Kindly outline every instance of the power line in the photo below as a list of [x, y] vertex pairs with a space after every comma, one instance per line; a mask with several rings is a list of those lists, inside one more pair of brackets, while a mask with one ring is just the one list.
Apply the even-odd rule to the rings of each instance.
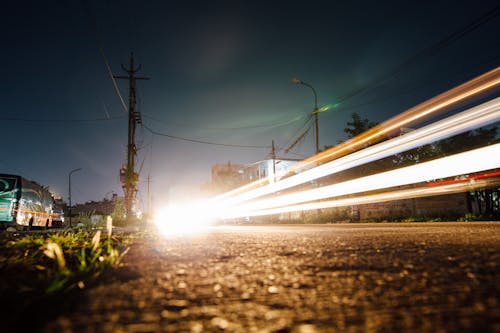
[[[400, 91], [390, 95], [389, 98], [381, 96], [373, 98], [368, 101], [359, 104], [343, 106], [342, 109], [343, 111], [356, 109], [367, 106], [379, 103], [387, 100], [396, 96], [407, 95], [414, 92], [426, 87], [430, 84], [434, 84], [438, 82], [438, 75], [429, 79], [424, 81]], [[496, 61], [500, 58], [498, 55], [485, 61], [475, 63], [470, 67], [476, 67]], [[447, 78], [454, 78], [464, 73], [463, 69], [452, 73]]]
[[97, 22], [94, 15], [92, 15], [91, 11], [86, 5], [84, 0], [82, 0], [82, 4], [85, 10], [90, 18], [92, 22], [92, 29], [98, 45], [99, 51], [105, 63], [107, 70], [109, 76], [113, 84], [116, 93], [120, 100], [121, 105], [124, 112], [128, 114], [128, 109], [125, 103], [120, 91], [108, 60], [104, 52], [100, 36], [98, 32], [97, 26]]
[[170, 135], [165, 133], [161, 133], [153, 130], [144, 124], [141, 125], [152, 134], [154, 135], [166, 137], [173, 139], [175, 139], [189, 142], [205, 144], [219, 146], [231, 147], [242, 148], [268, 149], [272, 147], [271, 146], [267, 146], [247, 145], [240, 145], [232, 144], [218, 143], [200, 140], [192, 139], [176, 136]]
[[[304, 123], [290, 138], [285, 144], [284, 146], [286, 146], [285, 153], [289, 153], [287, 152], [292, 149], [300, 140], [298, 139], [302, 139], [310, 129], [310, 127], [313, 125], [308, 123], [314, 118], [310, 114], [309, 116]], [[278, 149], [283, 150], [283, 147]], [[306, 128], [305, 130], [303, 129]], [[300, 135], [298, 134], [301, 133]]]
[[308, 133], [312, 127], [312, 122], [311, 125], [295, 140], [289, 147], [284, 150], [285, 154], [286, 154], [298, 144], [303, 140]]
[[[268, 124], [258, 124], [249, 126], [229, 127], [209, 127], [178, 123], [168, 122], [169, 125], [184, 127], [200, 129], [221, 131], [222, 130], [239, 130], [248, 129], [269, 128], [282, 127], [288, 125], [297, 121], [304, 118], [304, 115], [301, 114], [293, 118], [280, 123]], [[166, 124], [167, 122], [163, 120], [150, 116], [143, 114], [143, 117], [161, 123]]]
[[423, 49], [399, 65], [393, 70], [380, 77], [373, 83], [355, 90], [338, 98], [339, 103], [342, 103], [356, 96], [377, 88], [389, 80], [392, 79], [407, 67], [412, 65], [422, 58], [430, 56], [434, 54], [438, 51], [448, 46], [454, 42], [462, 38], [493, 19], [500, 14], [500, 5], [497, 5], [496, 7], [470, 23], [461, 29], [454, 32], [448, 35], [436, 43], [429, 46]]
[[109, 63], [104, 53], [103, 47], [99, 46], [99, 49], [107, 68], [109, 77], [112, 81], [115, 91], [119, 98], [121, 103], [122, 108], [125, 113], [128, 113], [128, 110], [126, 106], [124, 101], [117, 84]]
[[6, 117], [0, 118], [1, 121], [9, 121], [30, 122], [42, 122], [46, 123], [50, 122], [57, 123], [68, 123], [97, 122], [101, 122], [113, 120], [123, 119], [126, 117], [124, 116], [121, 116], [117, 117], [104, 118], [82, 119], [46, 119], [48, 118], [42, 119], [24, 118], [10, 117]]

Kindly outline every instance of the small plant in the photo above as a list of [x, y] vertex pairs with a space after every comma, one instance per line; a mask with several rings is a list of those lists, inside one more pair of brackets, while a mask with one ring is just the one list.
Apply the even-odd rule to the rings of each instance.
[[76, 226], [79, 228], [90, 228], [92, 224], [91, 222], [92, 218], [92, 215], [94, 215], [95, 211], [90, 211], [86, 212], [79, 212], [78, 214]]
[[83, 280], [100, 275], [106, 268], [117, 266], [122, 258], [128, 250], [127, 249], [121, 253], [113, 246], [111, 218], [109, 218], [107, 224], [107, 236], [106, 240], [102, 241], [101, 236], [102, 232], [99, 229], [90, 239], [91, 233], [81, 230], [75, 233], [69, 232], [50, 236], [43, 248], [43, 253], [48, 257], [54, 260], [55, 266], [46, 268], [48, 277], [51, 281], [47, 289], [47, 293], [51, 293], [75, 286], [83, 287]]
[[476, 221], [480, 220], [482, 218], [479, 216], [474, 215], [476, 214], [470, 213], [466, 213], [465, 215], [457, 219], [457, 221], [461, 222], [465, 222]]
[[18, 234], [1, 239], [0, 268], [4, 277], [4, 287], [13, 293], [26, 291], [36, 294], [44, 293], [51, 294], [73, 289], [75, 287], [83, 288], [87, 282], [92, 281], [104, 272], [117, 266], [128, 250], [126, 246], [132, 239], [132, 235], [112, 235], [112, 220], [108, 219], [106, 229], [93, 232], [86, 230], [69, 230], [46, 234], [30, 234], [26, 235]]

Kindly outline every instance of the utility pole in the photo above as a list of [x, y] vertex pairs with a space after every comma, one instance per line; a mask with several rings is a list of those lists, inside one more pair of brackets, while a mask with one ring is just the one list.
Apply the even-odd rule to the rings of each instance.
[[276, 156], [275, 143], [273, 139], [272, 142], [272, 148], [271, 152], [273, 167], [273, 182], [276, 182]]
[[129, 80], [129, 112], [127, 158], [127, 164], [122, 166], [120, 170], [120, 179], [124, 190], [125, 200], [124, 200], [127, 222], [132, 222], [132, 207], [137, 191], [136, 185], [137, 186], [139, 175], [135, 170], [135, 158], [137, 151], [135, 143], [135, 125], [143, 123], [139, 112], [135, 111], [136, 101], [136, 96], [135, 92], [136, 80], [150, 80], [146, 77], [136, 77], [135, 73], [141, 69], [142, 65], [141, 64], [135, 69], [133, 53], [130, 54], [130, 65], [128, 69], [122, 64], [121, 67], [129, 76], [113, 76], [117, 79], [125, 79]]
[[71, 177], [73, 173], [78, 171], [82, 170], [82, 168], [78, 168], [70, 171], [68, 177], [68, 190], [69, 208], [68, 206], [69, 212], [69, 225], [71, 228], [72, 224], [72, 205], [71, 186]]

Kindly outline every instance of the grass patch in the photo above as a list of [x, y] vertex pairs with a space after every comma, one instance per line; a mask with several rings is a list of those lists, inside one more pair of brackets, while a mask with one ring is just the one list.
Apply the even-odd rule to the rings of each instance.
[[53, 233], [35, 234], [15, 234], [3, 233], [0, 237], [0, 269], [2, 273], [0, 280], [0, 293], [2, 300], [0, 307], [0, 312], [8, 326], [12, 325], [16, 328], [23, 323], [23, 318], [26, 313], [42, 313], [48, 316], [55, 315], [62, 310], [61, 305], [70, 302], [73, 294], [97, 281], [104, 272], [117, 268], [128, 249], [129, 244], [133, 238], [129, 235], [112, 235], [110, 226], [107, 230], [82, 230], [74, 231], [70, 230]]
[[127, 250], [128, 237], [108, 234], [103, 237], [101, 230], [95, 231], [80, 230], [76, 231], [64, 231], [50, 234], [22, 235], [15, 236], [5, 242], [0, 258], [0, 268], [4, 273], [8, 272], [13, 276], [19, 275], [15, 271], [22, 271], [30, 275], [29, 280], [21, 277], [17, 286], [10, 286], [19, 289], [33, 289], [33, 287], [46, 293], [60, 292], [77, 286], [81, 287], [86, 281], [97, 276], [106, 269], [116, 267]]

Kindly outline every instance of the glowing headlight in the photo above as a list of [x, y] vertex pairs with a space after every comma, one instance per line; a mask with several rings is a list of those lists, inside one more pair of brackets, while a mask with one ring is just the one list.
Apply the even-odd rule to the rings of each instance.
[[160, 233], [170, 236], [173, 235], [180, 235], [197, 233], [204, 230], [214, 222], [215, 218], [215, 209], [205, 202], [193, 202], [195, 203], [171, 205], [165, 207], [158, 212], [155, 217], [155, 223]]

